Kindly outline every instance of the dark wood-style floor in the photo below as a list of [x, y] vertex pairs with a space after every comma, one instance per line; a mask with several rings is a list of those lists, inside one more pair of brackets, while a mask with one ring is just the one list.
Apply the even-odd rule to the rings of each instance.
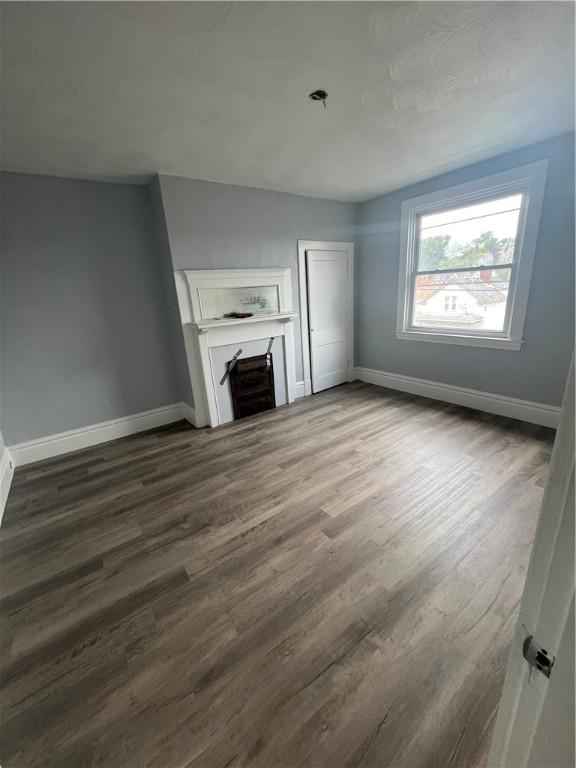
[[180, 424], [16, 470], [2, 531], [2, 686], [3, 730], [0, 759], [4, 768], [226, 768], [407, 767], [468, 768], [484, 764], [503, 680], [504, 666], [546, 476], [553, 433], [542, 428], [355, 383], [217, 430], [196, 430]]

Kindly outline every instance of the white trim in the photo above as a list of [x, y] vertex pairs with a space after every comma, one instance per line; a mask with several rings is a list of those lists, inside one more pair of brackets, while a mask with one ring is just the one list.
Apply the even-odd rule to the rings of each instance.
[[311, 380], [305, 381], [297, 381], [295, 388], [295, 395], [296, 399], [306, 396], [312, 395], [311, 386]]
[[396, 338], [403, 340], [416, 341], [455, 345], [483, 347], [483, 348], [502, 349], [517, 351], [521, 349], [523, 342], [522, 340], [516, 341], [510, 339], [490, 337], [475, 337], [462, 335], [420, 331], [422, 332], [408, 331], [396, 331]]
[[59, 433], [9, 446], [16, 467], [64, 454], [161, 426], [184, 419], [190, 420], [190, 416], [193, 411], [190, 406], [183, 407], [184, 403], [176, 403], [167, 406]]
[[197, 330], [204, 331], [210, 330], [216, 328], [233, 326], [237, 328], [246, 325], [279, 320], [292, 320], [296, 318], [298, 314], [291, 312], [282, 312], [278, 313], [263, 314], [245, 318], [227, 318], [197, 322], [192, 324]]
[[2, 519], [4, 512], [10, 488], [14, 472], [14, 460], [8, 447], [4, 446], [2, 457], [0, 464], [0, 524]]
[[197, 426], [197, 422], [195, 410], [190, 404], [183, 402], [182, 401], [181, 406], [182, 419], [183, 418], [188, 421], [191, 425], [195, 427]]
[[[414, 338], [420, 341], [462, 344], [517, 350], [521, 348], [524, 325], [548, 165], [547, 159], [406, 200], [401, 203], [401, 235], [396, 337], [403, 340]], [[428, 331], [411, 325], [413, 294], [413, 279], [417, 255], [418, 231], [418, 217], [423, 214], [475, 203], [501, 196], [520, 193], [524, 196], [519, 218], [518, 232], [512, 270], [504, 331], [487, 334], [480, 330], [465, 332], [455, 330], [452, 335], [448, 329]], [[453, 342], [447, 339], [460, 339]], [[488, 345], [489, 339], [494, 344]]]
[[554, 406], [475, 390], [418, 378], [361, 367], [356, 367], [356, 378], [364, 382], [425, 397], [463, 406], [482, 411], [549, 427], [556, 428], [559, 419], [560, 407]]
[[354, 243], [348, 242], [298, 240], [297, 246], [298, 252], [299, 302], [302, 356], [304, 381], [309, 383], [309, 387], [306, 391], [307, 395], [312, 394], [311, 378], [310, 339], [308, 317], [308, 301], [306, 255], [307, 250], [323, 250], [346, 251], [348, 259], [349, 286], [348, 309], [349, 322], [348, 327], [348, 335], [349, 381], [354, 381], [355, 346], [354, 321], [354, 277], [355, 273], [354, 260]]
[[[495, 725], [488, 765], [492, 768], [511, 766], [521, 768], [532, 763], [531, 752], [547, 697], [549, 706], [555, 701], [558, 705], [559, 689], [553, 685], [555, 675], [571, 675], [565, 686], [574, 686], [574, 673], [570, 658], [560, 656], [564, 632], [574, 632], [573, 626], [568, 625], [571, 604], [574, 598], [574, 478], [575, 468], [574, 423], [575, 398], [574, 383], [574, 359], [572, 359], [564, 396], [558, 431], [553, 450], [547, 482], [529, 563], [514, 636], [511, 646], [504, 685]], [[525, 662], [522, 652], [523, 643], [528, 635], [533, 635], [541, 645], [557, 658], [550, 679], [536, 672]], [[548, 739], [549, 765], [558, 764], [553, 758], [555, 746], [554, 739]], [[570, 734], [566, 733], [560, 736], [566, 745], [569, 740]]]

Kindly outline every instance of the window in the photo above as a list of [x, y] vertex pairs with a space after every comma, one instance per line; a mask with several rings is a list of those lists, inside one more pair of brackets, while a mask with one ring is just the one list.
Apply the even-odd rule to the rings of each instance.
[[520, 349], [547, 165], [547, 160], [404, 202], [402, 206], [402, 243], [397, 335], [400, 339]]

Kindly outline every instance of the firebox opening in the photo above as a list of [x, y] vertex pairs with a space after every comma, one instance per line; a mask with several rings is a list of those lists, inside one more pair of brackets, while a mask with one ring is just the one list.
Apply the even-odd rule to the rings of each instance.
[[269, 353], [243, 358], [239, 358], [230, 372], [230, 389], [233, 408], [234, 418], [239, 419], [259, 413], [276, 407], [273, 361], [273, 353]]

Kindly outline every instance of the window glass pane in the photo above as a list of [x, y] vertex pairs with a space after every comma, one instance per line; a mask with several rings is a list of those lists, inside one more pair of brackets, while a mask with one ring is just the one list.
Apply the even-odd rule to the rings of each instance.
[[519, 194], [438, 213], [421, 216], [419, 220], [419, 242], [418, 271], [487, 265], [512, 263], [514, 247], [517, 234], [519, 214], [523, 196]]
[[441, 328], [457, 329], [463, 331], [503, 331], [510, 279], [510, 269], [501, 268], [478, 271], [420, 275], [416, 276], [412, 323], [414, 327]]

